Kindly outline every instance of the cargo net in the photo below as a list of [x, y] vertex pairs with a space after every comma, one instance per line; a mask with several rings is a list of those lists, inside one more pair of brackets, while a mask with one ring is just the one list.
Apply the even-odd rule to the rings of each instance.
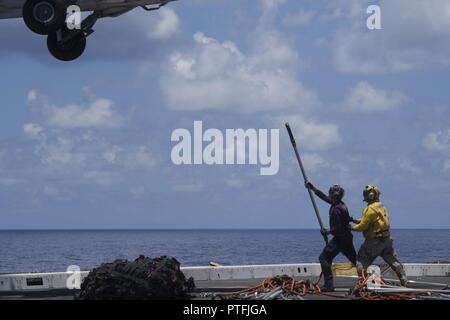
[[94, 269], [90, 272], [81, 285], [81, 291], [74, 297], [79, 300], [135, 300], [184, 299], [189, 299], [188, 292], [191, 292], [195, 287], [194, 282], [192, 278], [187, 279], [181, 271], [179, 262], [174, 258], [163, 256], [152, 259], [144, 256], [140, 256], [135, 261], [121, 260], [116, 260], [111, 263], [105, 263]]
[[[360, 278], [354, 288], [344, 289], [339, 292], [322, 292], [318, 284], [321, 278], [315, 282], [308, 280], [298, 280], [287, 275], [282, 275], [264, 279], [260, 285], [235, 292], [217, 294], [213, 294], [212, 299], [237, 300], [304, 300], [307, 295], [312, 299], [319, 298], [320, 296], [337, 299], [374, 300], [450, 300], [450, 290], [448, 287], [437, 289], [415, 289], [392, 285], [380, 278], [375, 280], [373, 277], [364, 277]], [[435, 286], [441, 284], [436, 284], [428, 283]]]

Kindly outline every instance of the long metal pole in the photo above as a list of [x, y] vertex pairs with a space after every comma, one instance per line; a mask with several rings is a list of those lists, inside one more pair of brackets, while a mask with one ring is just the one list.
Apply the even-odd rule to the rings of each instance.
[[[287, 130], [293, 147], [295, 152], [298, 163], [304, 179], [305, 184], [308, 180], [307, 176], [300, 157], [297, 146], [296, 142], [291, 129], [289, 123], [285, 124]], [[310, 188], [307, 188], [315, 213], [321, 229], [321, 231], [325, 229], [316, 203], [315, 200], [314, 196]], [[323, 237], [326, 244], [328, 244], [328, 238], [326, 234], [322, 234]]]

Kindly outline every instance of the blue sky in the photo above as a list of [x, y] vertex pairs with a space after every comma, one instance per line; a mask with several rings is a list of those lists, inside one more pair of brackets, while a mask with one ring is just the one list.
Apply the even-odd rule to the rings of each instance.
[[[362, 188], [369, 183], [379, 184], [382, 200], [390, 211], [394, 228], [449, 228], [448, 200], [450, 192], [450, 2], [445, 0], [334, 1], [256, 0], [235, 1], [215, 0], [179, 0], [154, 14], [138, 9], [119, 17], [101, 19], [89, 39], [85, 54], [78, 60], [68, 63], [57, 62], [47, 53], [45, 38], [32, 34], [19, 19], [1, 21], [0, 50], [2, 113], [0, 120], [0, 228], [314, 228], [317, 224], [299, 174], [297, 165], [283, 125], [286, 120], [293, 126], [311, 181], [324, 190], [336, 182], [346, 188], [346, 201], [353, 216], [359, 216], [363, 207]], [[192, 129], [194, 120], [202, 120], [205, 128], [280, 128], [280, 170], [276, 176], [260, 176], [256, 166], [174, 166], [170, 160], [172, 130], [179, 128]], [[366, 29], [366, 6], [377, 2], [382, 8], [382, 31]], [[327, 220], [327, 206], [320, 203], [323, 218]]]

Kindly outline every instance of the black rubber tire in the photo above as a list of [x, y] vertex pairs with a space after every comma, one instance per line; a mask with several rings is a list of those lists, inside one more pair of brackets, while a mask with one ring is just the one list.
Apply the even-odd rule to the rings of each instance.
[[[28, 28], [32, 31], [38, 34], [43, 35], [47, 35], [57, 31], [64, 25], [66, 19], [67, 13], [67, 3], [63, 0], [27, 0], [24, 5], [22, 11], [24, 21]], [[53, 9], [53, 16], [49, 21], [43, 22], [36, 20], [34, 15], [34, 11], [37, 6], [42, 3], [46, 3], [50, 5]]]
[[83, 32], [77, 31], [68, 31], [66, 30], [62, 32], [77, 32], [78, 34], [73, 38], [69, 41], [65, 43], [59, 43], [57, 40], [57, 36], [56, 32], [49, 34], [47, 38], [47, 46], [50, 53], [57, 59], [63, 61], [71, 61], [76, 59], [81, 56], [85, 49], [86, 45], [86, 38]]

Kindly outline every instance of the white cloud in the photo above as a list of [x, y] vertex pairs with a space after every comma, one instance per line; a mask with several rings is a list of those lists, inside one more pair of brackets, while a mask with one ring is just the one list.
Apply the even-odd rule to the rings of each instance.
[[117, 146], [114, 146], [104, 152], [103, 153], [103, 157], [107, 162], [111, 163], [115, 163], [117, 159], [118, 154], [121, 150], [121, 148]]
[[450, 159], [449, 159], [445, 161], [444, 164], [444, 170], [446, 171], [450, 171]]
[[411, 160], [407, 159], [399, 159], [398, 162], [398, 166], [399, 164], [400, 168], [409, 173], [415, 175], [421, 173], [421, 169], [412, 162]]
[[94, 128], [117, 127], [122, 126], [125, 120], [113, 110], [113, 103], [111, 100], [103, 98], [99, 98], [92, 101], [87, 105], [70, 104], [64, 107], [49, 107], [49, 118], [48, 120], [51, 125], [64, 128]]
[[162, 40], [171, 38], [179, 32], [180, 22], [179, 18], [172, 8], [163, 8], [159, 10], [159, 15], [156, 20], [153, 26], [149, 32], [148, 35], [150, 39], [157, 39]]
[[106, 171], [92, 170], [91, 171], [87, 171], [83, 173], [82, 177], [84, 180], [89, 181], [96, 184], [105, 186], [113, 184], [119, 182], [120, 180], [116, 173]]
[[[397, 177], [403, 180], [406, 176], [406, 178], [411, 178], [412, 176], [416, 176], [420, 174], [422, 170], [414, 161], [414, 159], [408, 158], [389, 158], [383, 157], [385, 158], [379, 158], [374, 161], [384, 174], [391, 177]], [[405, 176], [404, 173], [408, 174]]]
[[103, 159], [108, 163], [131, 170], [136, 169], [149, 169], [155, 167], [160, 161], [160, 159], [156, 152], [152, 151], [150, 147], [146, 145], [130, 146], [122, 146], [122, 147], [115, 145], [111, 146], [106, 144], [104, 147], [104, 151], [102, 154]]
[[446, 130], [448, 131], [443, 131], [433, 132], [426, 135], [423, 141], [423, 144], [425, 148], [429, 151], [434, 152], [450, 152], [450, 129]]
[[58, 165], [81, 166], [87, 163], [88, 156], [89, 155], [82, 151], [77, 149], [77, 145], [72, 140], [67, 138], [57, 137], [55, 142], [49, 142], [45, 139], [41, 140], [36, 149], [36, 153], [40, 158], [42, 163], [48, 165]]
[[357, 20], [363, 16], [363, 22], [359, 21], [358, 25], [365, 24], [367, 16], [366, 14], [366, 10], [369, 5], [369, 0], [335, 0], [327, 2], [325, 12], [322, 14], [321, 19], [326, 22], [333, 21], [338, 21], [353, 22]]
[[156, 158], [155, 154], [151, 151], [149, 147], [144, 146], [140, 146], [133, 152], [132, 152], [130, 157], [127, 163], [133, 167], [140, 167], [147, 168], [152, 167], [156, 165], [158, 161]]
[[362, 112], [369, 112], [386, 111], [400, 106], [407, 102], [408, 100], [407, 96], [397, 90], [387, 90], [375, 88], [367, 82], [363, 81], [357, 84], [349, 93], [346, 99], [344, 108], [351, 111]]
[[44, 106], [48, 104], [48, 97], [44, 94], [35, 89], [30, 89], [27, 94], [26, 98], [26, 102], [29, 107], [33, 110], [36, 109], [38, 110]]
[[67, 133], [63, 133], [57, 130], [49, 130], [46, 136], [39, 136], [38, 142], [35, 148], [35, 153], [43, 164], [49, 167], [60, 166], [65, 166], [68, 171], [75, 171], [79, 169], [91, 169], [105, 168], [117, 170], [123, 172], [130, 170], [152, 169], [160, 163], [160, 156], [155, 152], [151, 151], [150, 147], [146, 145], [125, 145], [119, 146], [114, 144], [110, 144], [107, 140], [98, 135], [92, 139], [87, 139], [83, 136], [72, 135]]
[[77, 137], [70, 135], [65, 135], [59, 136], [59, 132], [50, 132], [51, 139], [45, 138], [41, 139], [36, 147], [36, 153], [40, 158], [42, 163], [50, 166], [57, 165], [65, 165], [68, 169], [83, 168], [93, 168], [104, 167], [107, 165], [113, 165], [115, 169], [122, 170], [150, 169], [156, 166], [159, 162], [159, 156], [154, 152], [150, 151], [149, 147], [144, 145], [130, 146], [123, 146], [111, 145], [106, 141], [99, 137], [92, 140], [86, 140], [81, 137]]
[[[97, 98], [89, 88], [85, 88], [84, 90], [88, 97], [87, 102], [82, 104], [70, 103], [63, 106], [57, 106], [49, 102], [50, 98], [43, 94], [35, 90], [30, 90], [27, 95], [27, 103], [35, 108], [36, 113], [40, 116], [42, 121], [54, 127], [69, 129], [80, 128], [84, 129], [93, 128], [109, 128], [120, 127], [124, 124], [126, 119], [114, 110], [114, 102], [106, 98]], [[26, 133], [33, 133], [30, 131], [41, 131], [38, 126], [31, 124], [26, 124]]]
[[27, 103], [30, 104], [36, 101], [38, 97], [38, 92], [35, 90], [33, 89], [29, 91], [27, 95]]
[[[338, 30], [334, 39], [335, 63], [338, 70], [346, 72], [370, 74], [407, 71], [420, 68], [429, 65], [450, 65], [450, 44], [448, 40], [450, 36], [450, 2], [439, 0], [418, 1], [402, 0], [384, 0], [379, 2], [382, 16], [382, 30], [368, 30], [365, 26], [367, 15], [365, 10], [368, 6], [361, 2], [356, 13], [348, 17], [349, 26]], [[344, 11], [346, 5], [341, 2], [336, 2], [336, 10], [340, 8]]]
[[73, 198], [74, 194], [71, 190], [58, 184], [54, 185], [45, 185], [42, 191], [43, 195], [58, 200], [68, 200], [72, 198]]
[[432, 132], [426, 135], [423, 140], [423, 145], [425, 149], [431, 153], [436, 153], [442, 166], [442, 169], [446, 172], [450, 171], [450, 129], [446, 129], [448, 130], [443, 130], [435, 132]]
[[[125, 124], [125, 118], [116, 113], [111, 100], [103, 98], [96, 98], [94, 93], [87, 88], [88, 102], [84, 104], [76, 104], [70, 103], [62, 107], [57, 107], [49, 103], [49, 98], [35, 90], [30, 91], [28, 95], [32, 99], [27, 99], [31, 105], [36, 106], [33, 116], [39, 118], [39, 124], [35, 121], [24, 124], [24, 133], [36, 142], [34, 149], [34, 154], [41, 164], [42, 171], [55, 172], [55, 170], [62, 170], [67, 179], [81, 183], [94, 183], [103, 185], [120, 181], [121, 176], [134, 170], [151, 169], [159, 163], [159, 156], [154, 152], [150, 150], [150, 146], [146, 144], [127, 141], [124, 145], [110, 142], [104, 131], [95, 129], [110, 127], [118, 127]], [[80, 129], [76, 131], [68, 130], [74, 128]]]
[[278, 33], [272, 32], [265, 33], [261, 41], [256, 41], [251, 54], [245, 54], [231, 41], [220, 42], [199, 32], [194, 35], [194, 44], [191, 49], [183, 52], [176, 52], [171, 55], [163, 74], [160, 83], [167, 105], [173, 110], [192, 110], [223, 109], [246, 113], [276, 110], [297, 107], [304, 109], [317, 105], [317, 97], [313, 92], [305, 88], [296, 78], [296, 72], [299, 62], [298, 53]]
[[300, 145], [310, 150], [324, 150], [339, 145], [342, 141], [339, 131], [339, 127], [337, 124], [327, 123], [318, 123], [313, 120], [308, 120], [300, 115], [293, 115], [277, 119], [280, 124], [287, 119], [299, 144]]
[[285, 2], [285, 0], [262, 0], [263, 11], [264, 10], [270, 10], [276, 8]]
[[249, 55], [247, 55], [248, 62], [257, 67], [264, 68], [264, 69], [268, 68], [276, 70], [290, 71], [294, 76], [298, 68], [301, 67], [301, 62], [297, 51], [292, 43], [285, 39], [282, 33], [274, 30], [263, 29], [259, 29], [255, 34], [254, 32], [253, 52]]
[[304, 165], [308, 170], [309, 171], [314, 172], [321, 168], [327, 167], [329, 166], [328, 162], [323, 159], [319, 154], [315, 153], [304, 153], [302, 156], [302, 161]]
[[35, 139], [39, 138], [41, 133], [42, 133], [43, 129], [39, 124], [35, 123], [28, 123], [24, 125], [24, 133], [29, 137], [33, 139]]
[[292, 26], [300, 26], [309, 24], [315, 16], [315, 12], [311, 11], [299, 10], [301, 11], [295, 12], [289, 12], [284, 18], [283, 22], [285, 25]]
[[245, 180], [241, 177], [235, 174], [232, 174], [230, 177], [226, 178], [225, 182], [227, 186], [238, 189], [243, 188], [246, 184]]

